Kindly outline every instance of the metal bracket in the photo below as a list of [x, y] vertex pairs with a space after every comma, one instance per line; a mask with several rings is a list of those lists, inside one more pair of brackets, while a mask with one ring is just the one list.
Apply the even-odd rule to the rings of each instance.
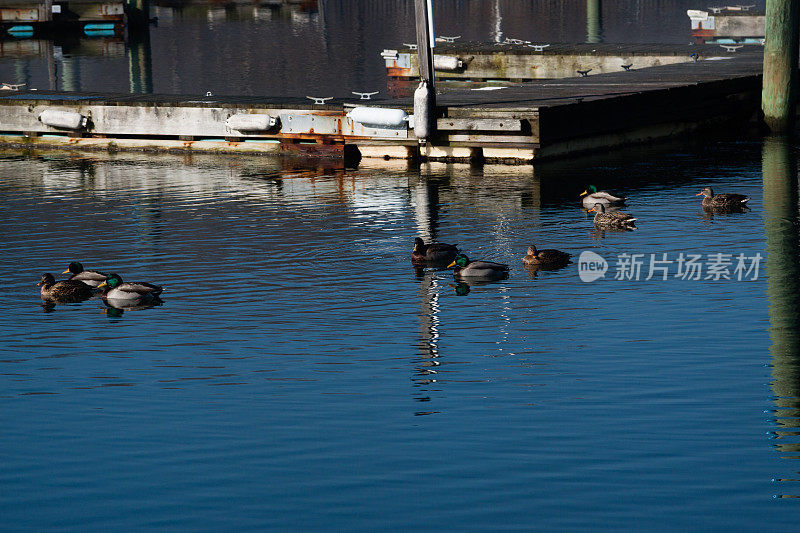
[[550, 46], [550, 44], [529, 44], [528, 46], [534, 49], [534, 51], [541, 52], [542, 52], [545, 48]]
[[371, 92], [356, 92], [352, 91], [351, 90], [352, 94], [358, 95], [360, 96], [360, 100], [371, 100], [371, 96], [379, 93], [379, 91]]
[[720, 44], [722, 45], [718, 45], [723, 48], [728, 52], [735, 52], [739, 49], [743, 47], [743, 45], [726, 45]]
[[315, 105], [324, 105], [328, 99], [329, 100], [333, 99], [333, 97], [322, 97], [306, 96], [307, 99], [313, 100]]

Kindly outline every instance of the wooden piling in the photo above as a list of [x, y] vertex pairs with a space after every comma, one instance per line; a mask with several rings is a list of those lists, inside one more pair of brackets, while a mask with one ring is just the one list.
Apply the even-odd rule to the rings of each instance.
[[798, 64], [798, 43], [800, 23], [798, 19], [800, 12], [798, 8], [799, 0], [767, 0], [766, 9], [766, 31], [764, 49], [762, 100], [762, 107], [765, 122], [772, 132], [778, 134], [787, 134], [793, 132], [797, 102]]

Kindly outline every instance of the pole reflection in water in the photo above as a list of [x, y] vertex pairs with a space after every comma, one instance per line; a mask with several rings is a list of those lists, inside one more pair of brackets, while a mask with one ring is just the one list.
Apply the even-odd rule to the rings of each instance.
[[[439, 350], [440, 330], [439, 282], [433, 271], [428, 271], [423, 276], [419, 286], [419, 291], [421, 306], [419, 315], [420, 323], [420, 341], [418, 345], [420, 358], [415, 369], [413, 380], [418, 390], [414, 397], [417, 402], [428, 402], [432, 400], [429, 394], [432, 388], [437, 382]], [[439, 412], [434, 410], [420, 410], [414, 413], [418, 416]]]
[[144, 26], [139, 32], [132, 33], [129, 41], [128, 58], [129, 81], [131, 93], [149, 94], [153, 92], [153, 86], [152, 63], [150, 33], [149, 26]]
[[587, 43], [599, 43], [603, 42], [602, 13], [602, 0], [587, 0], [586, 9], [586, 13]]
[[[798, 192], [796, 160], [787, 139], [774, 137], [765, 140], [762, 163], [766, 238], [768, 255], [766, 260], [767, 290], [769, 309], [772, 369], [771, 387], [774, 392], [777, 448], [784, 458], [800, 459], [800, 443], [797, 438], [800, 433], [800, 265], [798, 235]], [[800, 480], [777, 476], [780, 481], [787, 482]], [[797, 497], [797, 495], [781, 494], [780, 497]]]

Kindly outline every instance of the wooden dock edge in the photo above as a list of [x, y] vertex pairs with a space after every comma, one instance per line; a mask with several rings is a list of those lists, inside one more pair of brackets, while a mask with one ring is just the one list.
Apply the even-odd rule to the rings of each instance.
[[[484, 102], [472, 95], [469, 101], [443, 97], [435, 132], [425, 144], [418, 141], [409, 117], [387, 127], [368, 126], [351, 118], [355, 106], [280, 105], [257, 102], [228, 102], [223, 99], [197, 101], [178, 97], [155, 102], [143, 97], [139, 100], [126, 95], [82, 95], [74, 93], [19, 93], [0, 99], [0, 146], [25, 149], [61, 149], [65, 150], [284, 155], [326, 159], [417, 160], [498, 164], [530, 164], [536, 161], [679, 137], [702, 129], [723, 126], [743, 128], [759, 113], [761, 78], [754, 61], [743, 73], [737, 71], [719, 76], [682, 75], [684, 84], [662, 83], [656, 89], [649, 78], [620, 90], [617, 76], [601, 75], [590, 86], [578, 81], [554, 84], [548, 98], [540, 97], [542, 85], [509, 88], [502, 103], [488, 98]], [[402, 100], [387, 110], [405, 116], [412, 110]], [[261, 125], [244, 127], [244, 119]], [[728, 68], [721, 61], [710, 65]], [[394, 103], [382, 102], [384, 108]]]

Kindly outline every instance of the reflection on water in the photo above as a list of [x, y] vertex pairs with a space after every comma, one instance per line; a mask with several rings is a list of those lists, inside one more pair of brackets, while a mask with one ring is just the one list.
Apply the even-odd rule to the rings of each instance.
[[[387, 91], [387, 79], [380, 53], [382, 49], [395, 49], [415, 39], [413, 3], [403, 0], [375, 0], [356, 2], [348, 0], [316, 0], [308, 2], [267, 3], [249, 2], [151, 2], [151, 16], [157, 17], [158, 25], [146, 25], [122, 38], [60, 36], [53, 40], [13, 39], [0, 41], [0, 82], [26, 83], [29, 88], [114, 92], [151, 92], [177, 94], [256, 95], [304, 95], [328, 92], [323, 96], [352, 97], [351, 91]], [[603, 2], [599, 0], [524, 1], [504, 0], [465, 2], [458, 0], [435, 0], [434, 4], [437, 35], [461, 36], [464, 41], [501, 41], [507, 38], [544, 42], [688, 43], [691, 31], [685, 9], [698, 7], [687, 1]]]
[[[800, 325], [800, 245], [798, 239], [798, 181], [796, 158], [788, 141], [782, 138], [767, 138], [765, 142], [763, 152], [764, 222], [766, 234], [768, 255], [766, 261], [767, 289], [769, 308], [772, 369], [772, 387], [775, 398], [775, 417], [778, 427], [774, 434], [778, 440], [777, 448], [784, 459], [800, 459], [800, 422]], [[797, 487], [797, 476], [779, 476], [781, 497], [800, 497]]]

